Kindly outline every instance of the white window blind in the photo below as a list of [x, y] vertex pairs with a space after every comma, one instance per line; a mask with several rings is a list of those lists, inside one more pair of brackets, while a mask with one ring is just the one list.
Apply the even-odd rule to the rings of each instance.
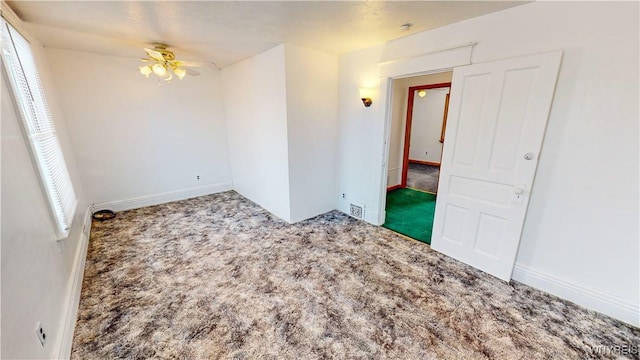
[[77, 201], [71, 180], [66, 165], [42, 86], [38, 70], [28, 41], [5, 20], [1, 19], [2, 33], [1, 42], [2, 56], [6, 71], [9, 76], [16, 102], [20, 108], [24, 132], [28, 140], [35, 163], [41, 178], [41, 183], [49, 203], [59, 239], [67, 237], [75, 212]]

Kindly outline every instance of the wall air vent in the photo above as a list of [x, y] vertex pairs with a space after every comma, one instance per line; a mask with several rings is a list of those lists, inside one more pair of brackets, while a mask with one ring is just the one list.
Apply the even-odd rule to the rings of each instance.
[[362, 220], [364, 220], [364, 216], [365, 206], [362, 204], [355, 204], [351, 203], [350, 206], [350, 210], [349, 215], [355, 218]]

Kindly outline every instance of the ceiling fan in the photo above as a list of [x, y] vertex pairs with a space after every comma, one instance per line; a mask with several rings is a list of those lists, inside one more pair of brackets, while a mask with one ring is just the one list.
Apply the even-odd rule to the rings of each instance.
[[185, 62], [180, 60], [176, 60], [174, 52], [168, 49], [167, 44], [155, 43], [153, 49], [143, 48], [148, 56], [140, 60], [146, 64], [139, 66], [140, 73], [147, 77], [152, 73], [164, 79], [168, 82], [172, 80], [174, 74], [177, 78], [182, 79], [188, 74], [194, 77], [200, 74], [196, 71], [185, 66]]

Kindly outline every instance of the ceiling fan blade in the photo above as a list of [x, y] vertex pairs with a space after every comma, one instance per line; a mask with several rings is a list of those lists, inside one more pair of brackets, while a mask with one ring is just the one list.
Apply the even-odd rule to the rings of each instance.
[[184, 67], [184, 70], [185, 68], [187, 74], [191, 76], [196, 76], [200, 75], [200, 72], [197, 71], [187, 67]]
[[191, 61], [184, 61], [180, 60], [181, 66], [196, 68], [205, 66], [202, 63]]
[[145, 51], [150, 58], [157, 61], [164, 62], [165, 60], [162, 54], [163, 53], [158, 52], [158, 51], [146, 48], [144, 48]]

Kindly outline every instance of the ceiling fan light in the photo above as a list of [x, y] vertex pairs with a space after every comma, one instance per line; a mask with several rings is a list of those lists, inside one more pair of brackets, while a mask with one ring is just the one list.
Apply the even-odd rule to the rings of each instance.
[[152, 66], [153, 73], [154, 73], [158, 76], [163, 76], [166, 74], [167, 70], [162, 64], [158, 63], [157, 63]]
[[182, 68], [182, 61], [176, 60], [175, 56], [171, 50], [167, 49], [167, 46], [163, 44], [155, 44], [154, 49], [143, 48], [145, 51], [148, 57], [142, 59], [143, 64], [139, 66], [139, 72], [148, 78], [152, 73], [168, 82], [172, 80], [174, 76], [183, 79], [188, 74], [192, 74], [189, 69]]
[[179, 79], [183, 79], [184, 78], [186, 74], [186, 70], [183, 68], [177, 67], [179, 68], [175, 68], [174, 71], [175, 74]]
[[140, 68], [139, 69], [141, 74], [148, 78], [149, 76], [153, 71], [149, 65], [142, 65], [138, 67]]

